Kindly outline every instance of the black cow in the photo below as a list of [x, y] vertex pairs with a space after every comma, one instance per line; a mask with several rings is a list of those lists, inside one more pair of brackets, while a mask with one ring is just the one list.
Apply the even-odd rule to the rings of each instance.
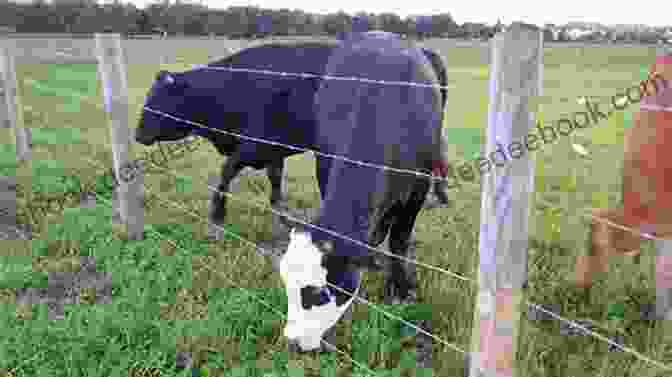
[[[312, 146], [310, 133], [315, 123], [311, 104], [320, 79], [203, 69], [193, 69], [183, 73], [159, 72], [146, 100], [136, 133], [136, 141], [144, 145], [150, 145], [159, 141], [175, 141], [192, 134], [204, 137], [211, 141], [219, 153], [228, 157], [221, 169], [221, 180], [217, 188], [221, 192], [228, 192], [230, 183], [245, 167], [266, 168], [271, 187], [270, 203], [274, 206], [283, 201], [282, 178], [285, 158], [298, 152], [294, 150], [252, 142], [216, 131], [217, 129], [307, 147]], [[226, 67], [321, 75], [336, 42], [302, 42], [293, 44], [271, 44], [245, 49], [231, 56], [207, 65], [211, 67]], [[216, 224], [222, 224], [226, 216], [226, 195], [214, 192], [211, 204], [210, 220]], [[182, 119], [198, 122], [211, 128], [206, 129], [160, 114], [166, 113]]]
[[[262, 144], [189, 124], [166, 115], [197, 122], [212, 128], [285, 143], [306, 148], [313, 146], [316, 123], [312, 104], [315, 93], [322, 79], [313, 77], [283, 76], [244, 72], [217, 71], [205, 68], [199, 68], [180, 73], [159, 72], [148, 94], [136, 133], [136, 141], [146, 146], [159, 141], [175, 141], [192, 134], [208, 138], [222, 155], [229, 156], [222, 167], [220, 183], [212, 197], [209, 218], [212, 223], [222, 225], [226, 216], [226, 193], [230, 188], [230, 183], [245, 167], [266, 168], [271, 187], [270, 204], [275, 207], [284, 201], [282, 182], [285, 158], [301, 151]], [[270, 44], [245, 49], [231, 56], [209, 64], [208, 68], [225, 67], [295, 73], [307, 73], [319, 76], [323, 75], [329, 57], [340, 42], [301, 42], [290, 44]], [[446, 85], [445, 69], [440, 58], [431, 50], [423, 49], [442, 85]], [[441, 182], [437, 181], [435, 192], [441, 203], [448, 203]], [[442, 89], [442, 103], [446, 101], [446, 90]]]
[[[429, 179], [416, 175], [355, 164], [349, 161], [317, 156], [317, 177], [323, 202], [318, 220], [310, 228], [298, 227], [292, 231], [288, 251], [281, 262], [281, 273], [287, 288], [290, 314], [284, 334], [304, 351], [319, 347], [319, 338], [347, 309], [360, 285], [360, 267], [371, 267], [371, 253], [365, 245], [372, 247], [380, 245], [388, 235], [391, 253], [406, 257], [416, 218], [423, 205], [430, 186]], [[315, 96], [315, 111], [317, 124], [315, 144], [319, 151], [393, 168], [428, 173], [441, 158], [441, 94], [437, 88], [403, 85], [385, 85], [378, 83], [336, 80], [323, 80]], [[437, 80], [430, 63], [420, 48], [393, 35], [369, 35], [365, 33], [345, 40], [330, 57], [325, 71], [327, 75], [347, 77], [357, 76], [368, 80], [436, 84]], [[391, 272], [386, 282], [386, 295], [402, 301], [410, 297], [415, 284], [406, 273], [403, 260], [395, 258], [391, 262]], [[332, 233], [346, 236], [349, 241]]]

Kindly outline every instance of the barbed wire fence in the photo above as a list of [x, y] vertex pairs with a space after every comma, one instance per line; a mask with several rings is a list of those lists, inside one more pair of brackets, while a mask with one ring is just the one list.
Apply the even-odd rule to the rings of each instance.
[[[474, 313], [475, 319], [470, 353], [389, 313], [383, 312], [452, 349], [470, 357], [470, 376], [510, 376], [516, 374], [515, 357], [518, 328], [523, 300], [522, 285], [526, 279], [529, 197], [533, 192], [534, 166], [530, 158], [522, 158], [487, 176], [483, 183], [479, 253], [480, 257], [479, 275], [477, 279], [465, 277], [442, 268], [411, 259], [406, 261], [479, 286], [479, 293]], [[534, 114], [538, 111], [531, 106], [534, 97], [541, 96], [543, 38], [536, 27], [517, 23], [492, 40], [493, 58], [490, 81], [490, 102], [487, 144], [483, 150], [492, 151], [498, 142], [515, 140], [515, 136], [524, 136], [534, 123]], [[130, 239], [143, 239], [144, 217], [142, 201], [145, 192], [141, 169], [135, 169], [129, 158], [131, 135], [128, 123], [128, 104], [126, 74], [120, 36], [115, 34], [96, 34], [96, 51], [100, 79], [103, 85], [104, 107], [108, 114], [111, 129], [114, 172], [117, 178], [120, 215]], [[4, 43], [1, 57], [7, 119], [16, 136], [17, 156], [21, 161], [30, 160], [29, 138], [23, 124], [11, 43]], [[526, 305], [610, 344], [648, 363], [667, 370], [672, 368], [615, 342], [571, 320], [567, 319], [532, 302], [525, 301]], [[371, 166], [401, 174], [412, 174], [436, 180], [440, 178], [414, 171], [408, 171], [351, 160], [344, 157], [321, 154], [331, 158], [337, 158], [362, 166]], [[658, 287], [657, 314], [663, 315], [670, 312], [669, 288]], [[199, 127], [229, 134], [233, 133], [215, 129], [145, 107], [145, 110]], [[374, 248], [329, 230], [323, 230], [336, 237], [340, 237], [391, 257], [400, 257], [379, 248]], [[388, 83], [352, 78], [321, 77], [325, 79], [344, 79], [379, 85], [418, 85], [415, 83]], [[311, 227], [315, 226], [270, 207], [271, 212]], [[641, 235], [659, 242], [659, 257], [667, 252], [665, 241], [648, 235]], [[233, 135], [239, 138], [261, 143], [280, 144], [239, 134]], [[638, 231], [614, 224], [605, 219], [595, 219], [611, 226], [639, 234]], [[247, 69], [248, 73], [289, 75], [283, 72], [252, 72]], [[355, 298], [376, 310], [381, 310], [367, 300]], [[243, 238], [241, 241], [261, 249], [255, 242]], [[320, 156], [320, 151], [298, 150]], [[248, 202], [229, 193], [221, 193], [230, 197]], [[204, 69], [228, 69], [225, 67], [200, 67]], [[283, 145], [287, 148], [297, 150], [297, 146]], [[301, 73], [299, 77], [308, 78], [308, 74]], [[586, 211], [582, 216], [594, 217]], [[200, 221], [208, 221], [195, 214]], [[209, 185], [208, 190], [218, 191]]]

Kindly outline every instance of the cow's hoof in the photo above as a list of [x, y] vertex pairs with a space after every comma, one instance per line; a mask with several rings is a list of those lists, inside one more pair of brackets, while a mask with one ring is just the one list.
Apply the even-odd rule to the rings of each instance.
[[428, 210], [433, 209], [439, 206], [439, 204], [437, 200], [430, 196], [428, 196], [424, 202], [423, 207], [423, 209]]
[[417, 290], [414, 288], [403, 290], [398, 287], [398, 284], [391, 280], [387, 280], [385, 284], [385, 289], [384, 300], [385, 304], [390, 305], [411, 304], [417, 302]]

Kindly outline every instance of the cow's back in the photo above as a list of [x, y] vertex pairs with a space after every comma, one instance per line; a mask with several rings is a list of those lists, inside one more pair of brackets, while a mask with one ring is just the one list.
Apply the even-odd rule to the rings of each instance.
[[[322, 42], [301, 42], [281, 44], [267, 44], [242, 50], [226, 58], [210, 63], [209, 66], [220, 66], [277, 72], [283, 72], [295, 74], [306, 73], [317, 75], [323, 75], [328, 58], [339, 43], [324, 41]], [[298, 77], [288, 76], [289, 79]]]
[[[353, 42], [335, 50], [326, 66], [325, 73], [331, 77], [358, 78], [363, 80], [346, 80], [332, 79], [322, 81], [315, 98], [318, 121], [319, 140], [325, 148], [338, 152], [354, 154], [372, 152], [371, 158], [375, 158], [379, 164], [386, 163], [388, 155], [373, 152], [376, 147], [402, 144], [436, 146], [439, 134], [440, 122], [436, 115], [440, 113], [441, 95], [437, 87], [429, 87], [438, 84], [432, 66], [419, 49], [414, 49], [403, 40], [371, 38]], [[396, 163], [413, 167], [429, 162], [435, 156], [428, 146], [426, 154], [424, 148], [399, 148]], [[361, 145], [374, 144], [369, 148], [358, 149], [355, 141], [366, 139]], [[401, 85], [393, 83], [411, 83]]]
[[[326, 75], [362, 78], [370, 82], [361, 82], [346, 80], [324, 80], [316, 95], [316, 107], [318, 126], [318, 143], [321, 150], [355, 160], [402, 169], [429, 172], [433, 160], [438, 159], [439, 149], [441, 96], [438, 88], [426, 86], [438, 84], [432, 68], [420, 49], [409, 46], [406, 41], [400, 41], [390, 38], [363, 38], [343, 45], [334, 51], [326, 67]], [[400, 200], [404, 202], [416, 185], [417, 176], [357, 165], [335, 158], [329, 165], [327, 192], [318, 223], [321, 227], [335, 230], [366, 243], [371, 212]], [[343, 242], [335, 248], [347, 254], [366, 254], [367, 250]], [[379, 84], [369, 80], [392, 82], [410, 82], [422, 85]], [[319, 231], [312, 234], [317, 241], [328, 237]]]
[[[330, 42], [300, 42], [291, 44], [269, 44], [246, 49], [226, 58], [211, 63], [207, 66], [220, 69], [203, 69], [189, 77], [203, 99], [203, 113], [207, 113], [213, 128], [219, 128], [257, 138], [306, 147], [311, 147], [314, 139], [315, 120], [312, 108], [313, 98], [329, 57], [336, 43]], [[206, 130], [197, 130], [196, 133], [213, 141], [221, 152], [228, 154], [235, 150], [240, 152], [242, 160], [259, 167], [270, 159], [277, 159], [297, 152], [285, 149], [280, 149]], [[299, 76], [306, 73], [315, 77]], [[287, 72], [291, 75], [280, 75]]]

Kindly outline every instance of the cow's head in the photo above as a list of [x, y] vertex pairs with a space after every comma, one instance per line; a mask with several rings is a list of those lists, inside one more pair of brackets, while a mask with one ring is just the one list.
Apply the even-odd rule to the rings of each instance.
[[284, 331], [285, 336], [292, 342], [298, 345], [303, 351], [314, 350], [320, 347], [320, 340], [328, 329], [334, 326], [347, 310], [355, 298], [333, 287], [333, 285], [339, 286], [356, 295], [359, 288], [359, 272], [355, 269], [363, 267], [370, 259], [355, 259], [334, 255], [334, 247], [331, 241], [320, 242], [317, 246], [313, 241], [310, 232], [299, 227], [292, 229], [290, 236], [290, 242], [286, 252], [281, 258], [279, 270], [286, 289], [288, 300], [288, 321]]
[[146, 99], [135, 134], [135, 138], [137, 142], [147, 146], [164, 141], [176, 141], [184, 138], [190, 134], [194, 127], [176, 118], [193, 120], [194, 107], [199, 102], [189, 97], [190, 86], [182, 74], [159, 71]]

